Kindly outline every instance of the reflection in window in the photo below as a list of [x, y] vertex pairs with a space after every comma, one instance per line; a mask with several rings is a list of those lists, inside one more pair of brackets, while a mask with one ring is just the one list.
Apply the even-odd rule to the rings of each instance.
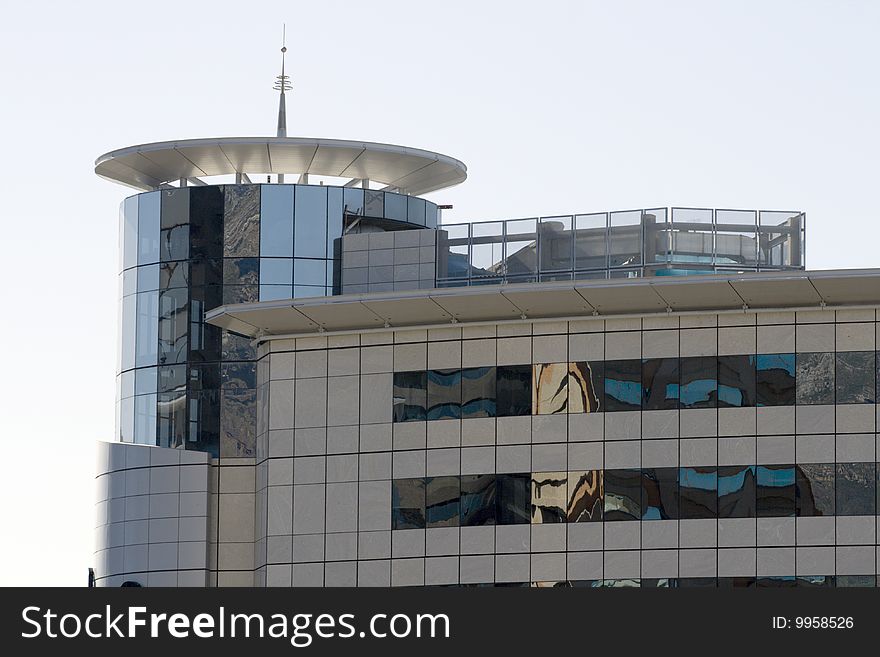
[[645, 359], [642, 366], [643, 410], [664, 410], [677, 409], [679, 405], [679, 358], [656, 358], [654, 359]]
[[699, 467], [682, 467], [679, 471], [679, 492], [680, 498], [679, 513], [681, 519], [717, 518], [718, 482], [717, 468], [713, 466], [701, 466]]
[[225, 189], [224, 204], [224, 214], [223, 253], [224, 257], [249, 258], [255, 258], [260, 256], [260, 194], [261, 186], [255, 185], [227, 185]]
[[181, 447], [185, 444], [187, 422], [186, 417], [186, 393], [182, 391], [170, 393], [159, 393], [157, 407], [158, 425], [158, 446], [163, 447]]
[[795, 515], [795, 471], [794, 466], [786, 465], [757, 465], [757, 492], [756, 513], [758, 517], [786, 517]]
[[443, 477], [434, 477], [426, 479], [426, 524], [427, 528], [442, 527], [451, 527], [459, 525], [459, 515], [460, 481], [458, 476], [445, 476]]
[[714, 408], [717, 404], [717, 373], [718, 361], [715, 356], [709, 357], [687, 357], [681, 359], [681, 377], [680, 400], [682, 408]]
[[492, 474], [485, 474], [481, 475], [462, 475], [460, 479], [461, 490], [460, 503], [460, 526], [471, 526], [492, 525], [496, 524], [496, 476]]
[[[223, 257], [224, 219], [224, 189], [229, 189], [217, 186], [203, 186], [190, 189], [190, 201], [189, 220], [190, 224], [189, 241], [189, 259], [214, 259]], [[247, 194], [254, 194], [253, 190], [248, 190]]]
[[748, 518], [756, 516], [756, 499], [757, 495], [756, 474], [756, 467], [752, 465], [747, 466], [742, 465], [738, 466], [718, 466], [718, 518]]
[[566, 413], [568, 401], [568, 363], [555, 363], [551, 364], [534, 364], [532, 413], [540, 415], [562, 413]]
[[162, 190], [160, 222], [160, 261], [185, 260], [189, 255], [189, 188]]
[[532, 473], [531, 486], [531, 524], [555, 523], [565, 522], [567, 503], [567, 472], [542, 472], [540, 473]]
[[494, 417], [496, 413], [496, 372], [495, 367], [480, 367], [476, 368], [466, 368], [461, 371], [461, 417], [465, 418], [484, 417]]
[[575, 471], [569, 472], [567, 486], [568, 498], [566, 510], [566, 516], [567, 522], [584, 522], [601, 521], [603, 517], [603, 501], [604, 497], [603, 482], [603, 472], [599, 470], [591, 470], [587, 471]]
[[364, 203], [363, 214], [368, 217], [383, 218], [384, 216], [384, 192], [366, 189], [363, 190], [364, 196]]
[[159, 310], [158, 333], [159, 341], [158, 360], [159, 364], [169, 364], [186, 362], [187, 350], [187, 331], [188, 327], [187, 296], [187, 289], [175, 289], [159, 292]]
[[260, 230], [260, 256], [274, 256], [288, 258], [293, 257], [293, 230], [294, 218], [293, 213], [294, 185], [273, 185], [261, 186]]
[[586, 362], [586, 361], [568, 363], [568, 413], [597, 412], [603, 409], [600, 400], [604, 388], [603, 377], [604, 366], [601, 361]]
[[427, 420], [446, 419], [456, 419], [461, 417], [461, 371], [457, 369], [449, 370], [431, 370], [427, 372]]
[[876, 587], [876, 579], [874, 575], [837, 575], [835, 578], [836, 588], [849, 588], [872, 587]]
[[664, 468], [656, 468], [644, 469], [642, 475], [642, 520], [678, 519], [679, 515], [679, 495], [678, 468], [668, 467]]
[[324, 258], [326, 254], [327, 226], [327, 188], [322, 186], [311, 186], [297, 185], [295, 190], [294, 203], [294, 255], [298, 257], [315, 258]]
[[835, 516], [835, 464], [801, 464], [796, 467], [796, 515], [804, 517], [815, 516]]
[[421, 371], [413, 372], [395, 372], [393, 376], [393, 422], [400, 422], [426, 420], [427, 395], [427, 381], [426, 372]]
[[220, 457], [236, 457], [253, 458], [255, 454], [256, 438], [256, 389], [231, 389], [220, 391]]
[[839, 516], [876, 515], [876, 492], [875, 463], [838, 463], [836, 470], [836, 514]]
[[135, 367], [155, 365], [158, 358], [159, 302], [159, 291], [141, 292], [136, 295], [136, 305], [137, 313], [135, 329], [136, 333], [135, 350]]
[[835, 588], [835, 576], [831, 575], [808, 575], [806, 576], [797, 576], [797, 587], [811, 588]]
[[794, 405], [796, 396], [795, 381], [795, 354], [761, 354], [756, 356], [756, 394], [758, 406], [771, 406]]
[[392, 521], [392, 529], [398, 530], [405, 529], [425, 529], [425, 507], [426, 503], [425, 488], [425, 480], [418, 478], [414, 479], [398, 479], [392, 481], [391, 501]]
[[496, 523], [501, 524], [527, 524], [529, 519], [530, 486], [529, 488], [530, 477], [526, 474], [497, 474], [496, 479]]
[[532, 387], [532, 367], [528, 365], [515, 365], [511, 366], [497, 366], [497, 382], [496, 389], [497, 413], [498, 417], [507, 416], [529, 415], [531, 413], [532, 399], [531, 385]]
[[724, 407], [750, 407], [755, 405], [756, 390], [755, 375], [755, 357], [751, 355], [735, 355], [733, 356], [720, 356], [718, 360], [718, 405]]
[[642, 394], [641, 383], [641, 359], [606, 361], [604, 366], [605, 412], [640, 410]]
[[641, 518], [641, 470], [605, 470], [604, 475], [604, 519], [609, 521], [614, 520], [637, 520]]
[[834, 393], [835, 389], [834, 376], [834, 353], [799, 353], [796, 357], [797, 362], [796, 383], [796, 404], [800, 405], [821, 404], [834, 404]]
[[837, 352], [836, 357], [836, 404], [847, 404], [874, 403], [875, 399], [875, 352]]
[[143, 264], [159, 262], [160, 213], [161, 192], [150, 192], [137, 195], [135, 198], [138, 205], [137, 212], [137, 264]]

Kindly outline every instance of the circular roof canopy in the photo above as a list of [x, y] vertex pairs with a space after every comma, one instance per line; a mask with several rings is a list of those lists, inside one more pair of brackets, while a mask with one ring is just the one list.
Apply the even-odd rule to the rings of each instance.
[[96, 160], [95, 173], [103, 178], [141, 190], [151, 190], [183, 178], [197, 178], [240, 173], [247, 174], [307, 174], [369, 180], [416, 195], [438, 190], [463, 182], [467, 178], [466, 166], [460, 161], [441, 154], [418, 149], [378, 143], [325, 139], [273, 137], [244, 137], [240, 138], [215, 138], [160, 142], [129, 147], [106, 153]]

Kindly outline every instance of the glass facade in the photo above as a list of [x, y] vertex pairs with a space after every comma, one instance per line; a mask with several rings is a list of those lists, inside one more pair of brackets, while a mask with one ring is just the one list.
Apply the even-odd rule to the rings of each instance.
[[438, 248], [438, 283], [439, 287], [560, 280], [595, 279], [750, 271], [772, 271], [804, 268], [805, 214], [801, 212], [676, 208], [675, 207], [443, 225]]
[[[399, 222], [397, 227], [437, 228], [437, 205], [388, 192], [325, 186], [272, 184], [182, 187], [138, 194], [122, 201], [120, 212], [120, 329], [117, 395], [117, 437], [124, 442], [203, 450], [215, 456], [254, 456], [256, 421], [255, 351], [249, 340], [205, 323], [205, 314], [219, 305], [334, 294], [334, 241], [341, 237], [344, 227], [362, 219]], [[458, 395], [458, 402], [437, 402], [431, 416], [461, 412], [460, 392], [444, 391], [446, 397]], [[424, 418], [427, 400], [415, 400], [405, 413]], [[475, 399], [469, 413], [491, 403]]]

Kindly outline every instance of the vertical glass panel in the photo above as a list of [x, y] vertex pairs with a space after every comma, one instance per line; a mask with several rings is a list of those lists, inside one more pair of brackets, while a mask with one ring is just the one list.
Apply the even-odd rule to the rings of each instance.
[[135, 366], [140, 367], [156, 365], [158, 356], [159, 307], [159, 291], [137, 293], [137, 317], [135, 359]]
[[462, 475], [460, 479], [461, 490], [460, 503], [460, 526], [469, 526], [492, 525], [496, 524], [496, 474], [484, 474], [482, 475]]
[[429, 228], [437, 228], [439, 223], [439, 214], [438, 209], [436, 204], [430, 202], [426, 202], [426, 220], [425, 225]]
[[426, 420], [427, 392], [427, 379], [425, 371], [416, 371], [414, 372], [396, 372], [393, 376], [393, 421], [398, 422]]
[[186, 390], [187, 386], [187, 367], [184, 363], [179, 365], [161, 366], [157, 368], [157, 388], [160, 393]]
[[224, 389], [253, 389], [257, 387], [256, 370], [256, 364], [252, 362], [245, 362], [241, 363], [225, 363], [220, 366], [220, 386]]
[[641, 210], [610, 212], [609, 255], [609, 263], [611, 267], [632, 267], [642, 264], [642, 214]]
[[506, 220], [505, 251], [505, 274], [510, 282], [532, 280], [534, 275], [537, 271], [537, 219]]
[[161, 192], [156, 191], [141, 194], [137, 196], [138, 202], [137, 218], [138, 222], [137, 237], [138, 247], [137, 264], [148, 264], [158, 262], [160, 258], [159, 253], [160, 229], [160, 214]]
[[566, 521], [568, 502], [568, 493], [567, 489], [568, 477], [566, 472], [541, 472], [531, 474], [531, 524], [558, 523]]
[[325, 286], [326, 282], [326, 261], [315, 259], [302, 259], [298, 258], [294, 260], [294, 284], [297, 286]]
[[541, 415], [548, 414], [566, 413], [568, 402], [568, 379], [569, 367], [568, 363], [555, 363], [551, 364], [534, 364], [532, 413]]
[[363, 190], [364, 198], [364, 205], [363, 214], [368, 217], [383, 218], [384, 216], [384, 192], [365, 189], [367, 190]]
[[835, 464], [824, 464], [801, 464], [796, 467], [796, 515], [804, 517], [817, 516], [835, 516]]
[[134, 395], [143, 395], [157, 392], [158, 386], [157, 367], [146, 367], [134, 371]]
[[717, 404], [717, 368], [718, 362], [715, 356], [708, 357], [686, 357], [681, 359], [681, 378], [680, 399], [682, 408], [714, 408]]
[[251, 458], [255, 456], [256, 440], [256, 389], [231, 389], [220, 391], [220, 457], [234, 457]]
[[497, 375], [496, 392], [497, 413], [498, 417], [507, 416], [530, 415], [532, 403], [532, 367], [528, 365], [515, 365], [511, 366], [499, 366], [496, 370]]
[[260, 214], [261, 204], [260, 193], [261, 185], [226, 185], [224, 199], [224, 256], [240, 258], [255, 258], [260, 256]]
[[327, 188], [322, 186], [311, 186], [297, 185], [295, 194], [294, 233], [294, 255], [298, 257], [319, 258], [324, 258], [326, 254], [327, 232]]
[[797, 576], [797, 587], [816, 588], [835, 588], [835, 576], [831, 575], [809, 575], [805, 576]]
[[160, 213], [160, 261], [186, 260], [189, 256], [189, 210], [190, 206], [189, 195], [190, 187], [162, 191]]
[[642, 394], [641, 375], [641, 359], [632, 359], [624, 360], [605, 361], [604, 366], [605, 412], [640, 410]]
[[658, 468], [642, 469], [642, 520], [679, 519], [679, 484], [678, 479], [679, 473], [678, 468], [668, 467], [664, 468]]
[[120, 333], [120, 369], [125, 370], [133, 368], [135, 364], [135, 345], [137, 314], [137, 295], [130, 295], [123, 298], [121, 302]]
[[158, 363], [163, 364], [169, 364], [186, 362], [188, 317], [187, 290], [183, 289], [177, 289], [159, 292], [159, 311], [158, 334], [159, 340]]
[[716, 210], [716, 241], [715, 248], [716, 254], [715, 263], [729, 267], [738, 265], [748, 269], [754, 269], [757, 265], [757, 215], [755, 211], [733, 210]]
[[158, 290], [160, 282], [160, 265], [158, 263], [150, 265], [142, 266], [138, 267], [134, 270], [137, 276], [137, 292], [145, 292]]
[[138, 444], [149, 445], [155, 445], [157, 433], [157, 394], [147, 394], [135, 397], [135, 417], [134, 442]]
[[405, 222], [407, 219], [407, 200], [406, 196], [394, 193], [386, 193], [384, 201], [385, 205], [384, 210], [384, 217], [388, 219]]
[[756, 516], [756, 497], [757, 493], [756, 474], [756, 467], [753, 465], [743, 466], [719, 466], [718, 471], [718, 517], [723, 518], [750, 518]]
[[329, 187], [327, 190], [327, 238], [325, 258], [334, 258], [334, 240], [342, 236], [343, 226], [343, 189], [335, 187]]
[[121, 296], [126, 296], [137, 292], [137, 284], [139, 268], [135, 267], [124, 271], [121, 276], [122, 286]]
[[344, 197], [343, 195], [344, 212], [346, 215], [359, 216], [364, 214], [364, 189], [359, 189], [345, 188], [343, 191]]
[[293, 260], [288, 258], [261, 258], [259, 265], [259, 281], [261, 286], [268, 285], [285, 285], [290, 286], [293, 282]]
[[223, 262], [223, 300], [224, 304], [253, 302], [258, 300], [259, 268], [259, 258], [226, 258]]
[[[220, 363], [195, 363], [190, 364], [187, 382], [189, 390], [196, 390], [219, 389], [221, 385], [220, 368]], [[183, 366], [174, 366], [177, 367], [185, 367]]]
[[836, 352], [836, 404], [847, 404], [875, 403], [875, 352]]
[[461, 408], [461, 414], [462, 418], [485, 417], [494, 417], [496, 413], [496, 367], [480, 367], [478, 368], [466, 368], [461, 371], [462, 403]]
[[293, 212], [294, 198], [294, 185], [263, 185], [261, 189], [260, 224], [259, 230], [260, 236], [260, 256], [293, 257], [293, 232], [294, 216]]
[[397, 479], [392, 481], [392, 529], [396, 530], [405, 529], [424, 529], [426, 522], [425, 517], [426, 495], [424, 479]]
[[249, 338], [234, 334], [227, 331], [222, 331], [220, 335], [220, 347], [222, 360], [256, 360], [256, 349], [252, 346]]
[[718, 360], [718, 405], [722, 407], [750, 407], [755, 405], [756, 392], [755, 365], [755, 357], [751, 355], [734, 355], [732, 356], [720, 356]]
[[182, 447], [185, 441], [187, 424], [186, 417], [186, 393], [181, 391], [169, 393], [159, 393], [157, 406], [158, 416], [158, 445], [162, 447]]
[[206, 312], [222, 304], [222, 287], [217, 286], [194, 287], [190, 289], [191, 302], [189, 316], [189, 341], [190, 359], [194, 361], [212, 361], [220, 359], [221, 349], [221, 328], [204, 323], [204, 317]]
[[220, 406], [220, 391], [213, 389], [190, 392], [188, 402], [188, 421], [186, 449], [190, 449], [208, 452], [214, 458], [219, 457], [220, 434], [220, 414], [218, 410]]
[[783, 406], [794, 405], [796, 398], [795, 375], [795, 354], [758, 354], [756, 358], [756, 398], [758, 406]]
[[529, 523], [530, 507], [530, 477], [526, 474], [497, 474], [496, 479], [496, 523], [501, 524], [525, 524]]
[[623, 520], [637, 520], [642, 517], [641, 506], [641, 470], [604, 470], [604, 520], [608, 521]]
[[574, 268], [573, 249], [573, 216], [560, 216], [558, 217], [545, 217], [540, 219], [539, 230], [539, 243], [540, 261], [539, 272], [551, 271], [570, 270]]
[[682, 467], [679, 471], [680, 519], [701, 519], [716, 518], [718, 514], [718, 474], [716, 466], [702, 466], [698, 467]]
[[762, 267], [781, 268], [801, 266], [802, 241], [802, 234], [803, 214], [795, 212], [761, 211], [759, 215], [759, 262]]
[[669, 223], [666, 208], [644, 209], [643, 214], [644, 248], [644, 258], [646, 264], [661, 263], [667, 263], [672, 259], [673, 237], [670, 223]]
[[119, 418], [118, 437], [120, 442], [134, 443], [134, 413], [135, 397], [128, 397], [120, 400], [119, 405]]
[[[190, 258], [209, 259], [215, 259], [223, 257], [224, 216], [224, 188], [219, 186], [192, 187], [190, 191]], [[258, 194], [258, 187], [250, 186], [251, 193]]]
[[603, 405], [602, 401], [604, 389], [603, 373], [604, 369], [604, 363], [600, 361], [587, 362], [581, 361], [568, 364], [568, 413], [598, 412]]
[[574, 245], [575, 265], [576, 269], [606, 269], [608, 265], [607, 256], [607, 229], [608, 215], [604, 213], [595, 214], [577, 215], [575, 219], [575, 241]]
[[715, 242], [715, 232], [713, 210], [698, 208], [672, 208], [671, 262], [684, 263], [704, 264], [710, 266], [714, 264]]
[[461, 370], [457, 369], [431, 370], [427, 372], [427, 420], [444, 419], [457, 419], [461, 417], [462, 382]]
[[800, 353], [796, 355], [797, 364], [796, 381], [796, 405], [825, 404], [829, 405], [834, 404], [835, 386], [835, 362], [833, 353]]
[[840, 588], [876, 587], [876, 580], [874, 575], [837, 575], [835, 578], [835, 587]]
[[786, 517], [795, 515], [795, 467], [790, 465], [757, 465], [757, 500], [756, 509], [758, 517]]
[[644, 359], [642, 366], [642, 372], [643, 410], [669, 410], [679, 408], [679, 358], [656, 358], [654, 359]]
[[138, 249], [138, 196], [133, 196], [125, 199], [120, 206], [120, 243], [121, 247], [120, 258], [120, 271], [138, 265], [137, 251]]
[[427, 528], [444, 527], [453, 527], [459, 525], [459, 517], [460, 481], [458, 476], [446, 476], [426, 478], [426, 524]]
[[876, 515], [876, 490], [875, 463], [870, 463], [837, 463], [836, 476], [836, 515], [841, 516]]
[[425, 200], [414, 196], [407, 196], [407, 222], [425, 226], [426, 224], [426, 204]]
[[501, 277], [504, 273], [503, 253], [504, 249], [503, 222], [479, 222], [471, 225], [470, 277]]
[[587, 471], [573, 471], [568, 473], [567, 491], [568, 497], [566, 512], [567, 522], [585, 522], [602, 521], [603, 517], [604, 496], [603, 475], [602, 470], [589, 470]]
[[443, 227], [443, 231], [439, 232], [437, 236], [437, 252], [438, 256], [437, 271], [438, 278], [468, 279], [469, 275], [470, 261], [470, 224], [455, 224]]
[[[185, 288], [189, 286], [189, 279], [190, 263], [186, 261], [174, 261], [158, 264], [158, 272], [159, 276], [158, 285], [159, 289]], [[216, 263], [219, 261], [213, 260], [211, 261], [202, 261], [197, 264], [193, 263], [193, 267], [205, 267], [206, 262]]]

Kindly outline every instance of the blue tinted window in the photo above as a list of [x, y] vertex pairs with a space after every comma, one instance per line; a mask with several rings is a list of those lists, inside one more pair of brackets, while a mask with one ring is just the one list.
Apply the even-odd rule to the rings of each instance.
[[605, 411], [619, 411], [640, 410], [642, 394], [641, 369], [641, 360], [634, 359], [631, 360], [606, 361], [604, 374], [605, 394]]
[[259, 281], [261, 285], [292, 285], [293, 279], [293, 260], [288, 258], [261, 258], [259, 269]]
[[392, 482], [392, 529], [396, 530], [407, 529], [425, 529], [425, 483], [423, 479], [399, 479]]
[[642, 375], [643, 397], [643, 410], [664, 410], [677, 409], [679, 405], [680, 388], [679, 375], [679, 358], [658, 358], [656, 359], [647, 359], [643, 362]]
[[343, 202], [345, 214], [358, 216], [364, 213], [364, 189], [353, 189], [347, 188], [343, 190], [344, 194]]
[[322, 259], [318, 260], [306, 259], [297, 258], [294, 262], [294, 282], [296, 286], [307, 285], [312, 286], [317, 285], [324, 286], [326, 283], [326, 261]]
[[328, 187], [327, 228], [327, 239], [326, 258], [333, 258], [334, 254], [334, 240], [342, 237], [343, 223], [343, 190], [339, 188]]
[[755, 357], [751, 355], [736, 355], [732, 356], [720, 356], [718, 360], [718, 405], [724, 407], [750, 407], [755, 405], [755, 380]]
[[795, 374], [795, 354], [758, 354], [756, 358], [756, 393], [758, 406], [769, 406], [794, 405], [796, 397]]
[[295, 192], [294, 255], [300, 257], [324, 258], [326, 254], [327, 230], [327, 188], [322, 186], [310, 186], [298, 185]]
[[160, 205], [161, 199], [160, 192], [151, 192], [138, 195], [138, 250], [137, 259], [138, 265], [159, 262], [160, 214]]
[[120, 207], [120, 269], [125, 269], [135, 266], [137, 262], [138, 230], [138, 196], [133, 196], [124, 200]]
[[687, 357], [681, 359], [681, 378], [680, 399], [682, 408], [714, 408], [717, 404], [717, 357], [711, 356], [709, 357]]
[[793, 516], [795, 512], [795, 467], [788, 465], [758, 465], [757, 470], [757, 501], [756, 508], [758, 517], [780, 517]]
[[680, 518], [687, 519], [716, 518], [717, 514], [718, 474], [715, 466], [685, 467], [679, 469], [679, 487], [680, 503], [679, 508]]
[[718, 515], [722, 518], [739, 518], [756, 517], [756, 469], [754, 465], [748, 466], [722, 466], [718, 468]]
[[293, 212], [294, 190], [293, 185], [263, 185], [261, 189], [260, 230], [260, 256], [293, 257], [293, 228], [294, 216]]
[[400, 221], [407, 221], [407, 197], [399, 194], [391, 193], [385, 193], [385, 199], [384, 218]]

